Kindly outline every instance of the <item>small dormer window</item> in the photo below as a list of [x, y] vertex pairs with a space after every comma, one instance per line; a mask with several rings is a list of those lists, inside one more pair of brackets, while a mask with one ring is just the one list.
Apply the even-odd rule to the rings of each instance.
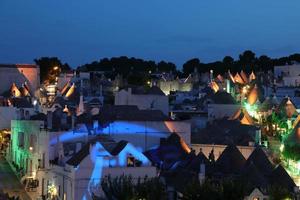
[[130, 154], [127, 158], [127, 167], [134, 167], [135, 163], [135, 158], [131, 155]]

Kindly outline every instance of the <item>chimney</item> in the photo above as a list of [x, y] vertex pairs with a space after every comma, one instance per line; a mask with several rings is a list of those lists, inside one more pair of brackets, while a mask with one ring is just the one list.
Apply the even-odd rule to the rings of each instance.
[[52, 123], [53, 125], [52, 119], [53, 121], [52, 117], [53, 119], [53, 113], [50, 111], [48, 111], [47, 114], [47, 127], [50, 131], [52, 128]]
[[67, 113], [63, 112], [62, 114], [61, 121], [61, 125], [64, 127], [66, 127], [67, 123]]
[[72, 115], [72, 129], [76, 128], [75, 127], [75, 117], [76, 116]]
[[255, 143], [261, 145], [261, 130], [259, 129], [258, 128], [255, 132]]
[[78, 106], [77, 115], [78, 116], [84, 113], [85, 110], [84, 109], [83, 95], [81, 93], [80, 97], [80, 101]]
[[205, 178], [205, 165], [206, 164], [202, 163], [200, 165], [200, 170], [198, 176], [200, 184], [202, 184], [204, 182]]
[[132, 94], [132, 88], [128, 88], [128, 93], [131, 94]]
[[75, 152], [76, 150], [75, 154], [76, 153], [81, 150], [82, 146], [83, 145], [79, 142], [77, 143], [76, 144], [76, 149]]
[[26, 110], [25, 113], [24, 118], [25, 120], [29, 120], [30, 119], [30, 115], [28, 110]]
[[102, 83], [100, 86], [100, 96], [102, 97], [103, 96], [103, 92]]

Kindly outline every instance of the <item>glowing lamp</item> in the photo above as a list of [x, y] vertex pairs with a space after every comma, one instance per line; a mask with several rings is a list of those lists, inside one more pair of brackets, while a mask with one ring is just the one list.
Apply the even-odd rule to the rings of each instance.
[[54, 66], [53, 69], [54, 70], [58, 70], [59, 67], [58, 66]]
[[281, 144], [279, 150], [280, 148], [280, 152], [283, 152], [284, 148], [284, 144]]
[[29, 150], [32, 151], [33, 149], [32, 145], [31, 147], [30, 145]]

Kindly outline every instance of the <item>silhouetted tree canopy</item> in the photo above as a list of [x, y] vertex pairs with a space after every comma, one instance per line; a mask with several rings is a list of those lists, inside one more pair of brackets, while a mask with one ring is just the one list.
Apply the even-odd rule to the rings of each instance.
[[162, 62], [156, 63], [153, 61], [146, 61], [141, 59], [133, 58], [129, 58], [125, 56], [120, 56], [122, 57], [115, 57], [108, 59], [109, 58], [104, 58], [99, 61], [95, 61], [89, 64], [86, 64], [78, 67], [77, 69], [81, 71], [113, 71], [114, 74], [120, 74], [126, 77], [131, 73], [129, 72], [140, 72], [149, 73], [149, 71], [153, 72], [157, 71], [162, 72], [171, 72], [169, 71], [175, 72], [176, 70], [176, 65], [170, 62], [160, 61]]
[[50, 84], [51, 83], [55, 81], [55, 77], [61, 72], [64, 72], [72, 69], [70, 67], [67, 63], [63, 64], [61, 62], [57, 57], [42, 57], [38, 59], [34, 59], [34, 61], [40, 68], [40, 79], [41, 83], [43, 83], [47, 80]]
[[[182, 67], [182, 71], [178, 70], [175, 64], [170, 62], [164, 61], [157, 62], [150, 60], [145, 60], [132, 57], [130, 58], [125, 56], [108, 58], [103, 58], [98, 61], [94, 61], [90, 63], [77, 67], [77, 70], [82, 71], [104, 71], [108, 78], [113, 78], [118, 74], [122, 75], [125, 79], [129, 79], [129, 82], [137, 84], [145, 84], [149, 78], [149, 72], [171, 72], [180, 77], [186, 76], [192, 73], [196, 70], [200, 73], [204, 73], [214, 69], [214, 75], [223, 74], [229, 70], [234, 73], [243, 70], [248, 73], [252, 71], [262, 71], [266, 72], [270, 70], [273, 70], [274, 66], [284, 65], [288, 64], [289, 65], [295, 62], [300, 62], [300, 54], [296, 53], [288, 56], [277, 58], [271, 58], [266, 55], [263, 55], [256, 57], [255, 53], [250, 50], [247, 50], [240, 54], [237, 60], [230, 56], [226, 56], [220, 61], [216, 61], [208, 63], [202, 63], [199, 58], [193, 58], [185, 62]], [[70, 66], [66, 63], [62, 64], [60, 60], [56, 57], [44, 57], [34, 60], [40, 67], [41, 82], [47, 80], [52, 82], [57, 72], [70, 70]], [[53, 66], [59, 66], [59, 71], [53, 71]]]

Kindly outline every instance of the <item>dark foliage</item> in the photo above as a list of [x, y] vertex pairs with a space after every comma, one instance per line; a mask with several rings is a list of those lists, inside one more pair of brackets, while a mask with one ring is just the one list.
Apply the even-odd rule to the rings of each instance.
[[149, 73], [149, 71], [153, 72], [157, 71], [162, 72], [171, 72], [169, 71], [175, 72], [176, 70], [176, 65], [172, 63], [163, 61], [156, 63], [153, 61], [146, 61], [141, 59], [133, 58], [129, 58], [125, 56], [120, 56], [122, 57], [115, 57], [108, 59], [109, 58], [104, 58], [99, 61], [95, 61], [91, 63], [83, 65], [78, 67], [78, 70], [83, 71], [113, 71], [114, 74], [120, 74], [126, 77], [127, 76], [132, 72], [136, 73], [137, 72]]
[[71, 69], [69, 65], [67, 63], [63, 64], [61, 62], [57, 57], [42, 57], [38, 59], [36, 59], [34, 60], [37, 65], [39, 65], [40, 69], [40, 79], [41, 83], [45, 83], [43, 82], [47, 81], [50, 83], [52, 83], [55, 81], [55, 77], [61, 72], [63, 72], [67, 71]]
[[[102, 181], [101, 186], [108, 200], [135, 200], [141, 199], [150, 200], [154, 199], [158, 200], [162, 199], [166, 199], [166, 189], [165, 187], [158, 178], [140, 178], [136, 180], [129, 176], [123, 176], [112, 178], [110, 176]], [[98, 197], [94, 196], [95, 200], [99, 199]]]

